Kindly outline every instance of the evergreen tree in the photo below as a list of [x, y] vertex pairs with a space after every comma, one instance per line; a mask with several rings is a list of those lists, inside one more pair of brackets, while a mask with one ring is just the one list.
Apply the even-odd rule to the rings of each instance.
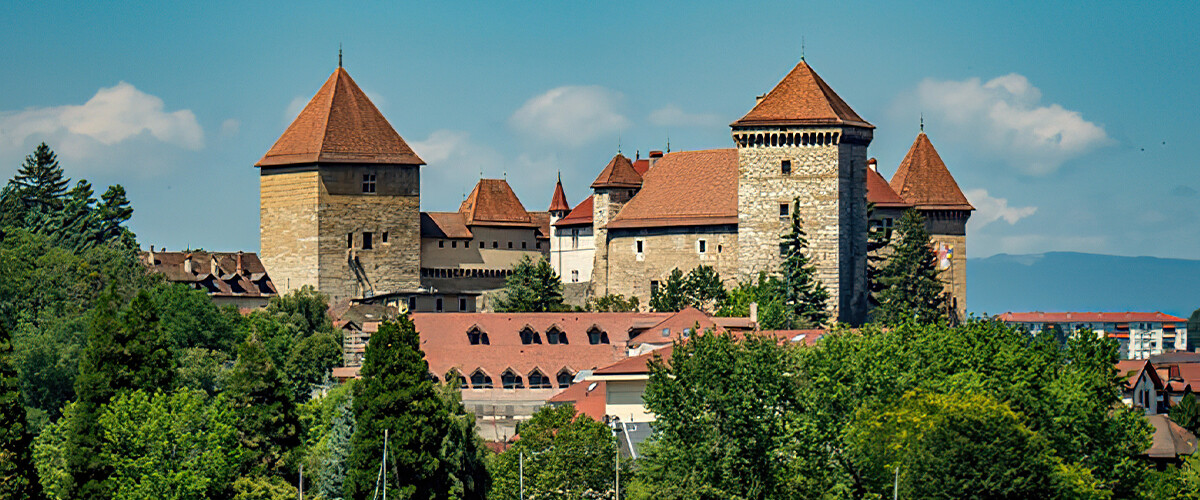
[[885, 288], [879, 292], [880, 305], [874, 312], [874, 320], [887, 324], [895, 324], [913, 319], [920, 323], [930, 323], [946, 317], [946, 300], [943, 291], [943, 285], [938, 276], [937, 257], [932, 248], [930, 237], [925, 228], [925, 219], [915, 210], [910, 209], [904, 213], [896, 230], [898, 241], [888, 263], [883, 269], [879, 281]]
[[690, 305], [709, 312], [715, 311], [726, 300], [727, 294], [720, 276], [712, 266], [700, 265], [688, 273], [684, 280], [684, 292]]
[[415, 499], [451, 499], [456, 488], [464, 491], [457, 498], [483, 498], [485, 486], [474, 484], [464, 485], [465, 467], [452, 456], [462, 451], [448, 437], [455, 433], [455, 416], [439, 394], [421, 350], [419, 336], [408, 316], [395, 321], [384, 322], [368, 343], [361, 372], [362, 379], [355, 382], [353, 400], [355, 426], [345, 482], [345, 497], [356, 499], [370, 497], [375, 490], [384, 452], [384, 434], [388, 433], [385, 487], [389, 497]]
[[829, 313], [825, 306], [830, 297], [823, 284], [816, 279], [815, 269], [807, 256], [808, 244], [799, 212], [799, 200], [793, 201], [790, 219], [790, 231], [782, 237], [781, 245], [784, 256], [781, 271], [787, 302], [798, 326], [819, 327], [829, 320]]
[[32, 454], [32, 437], [28, 429], [18, 378], [12, 363], [12, 346], [7, 328], [0, 321], [0, 499], [22, 499], [40, 497], [41, 490]]
[[536, 312], [559, 311], [565, 308], [562, 295], [563, 287], [561, 280], [547, 260], [543, 258], [536, 262], [526, 256], [514, 266], [511, 273], [507, 278], [503, 297], [497, 299], [494, 309], [499, 312]]
[[1179, 402], [1170, 408], [1169, 415], [1171, 419], [1181, 426], [1193, 432], [1200, 430], [1200, 408], [1193, 393], [1188, 393], [1182, 397]]
[[786, 295], [783, 284], [777, 276], [768, 276], [766, 272], [760, 272], [756, 280], [743, 281], [736, 287], [728, 292], [727, 298], [715, 315], [725, 317], [750, 317], [750, 304], [757, 304], [759, 329], [770, 330], [792, 329], [794, 321], [790, 309], [785, 302]]
[[[868, 293], [868, 302], [871, 307], [878, 307], [880, 304], [878, 295], [886, 287], [881, 283], [882, 270], [888, 260], [885, 253], [890, 243], [890, 235], [885, 227], [871, 225], [868, 232], [867, 249], [867, 268], [866, 273]], [[874, 204], [870, 203], [868, 207], [868, 220], [871, 220]]]
[[59, 245], [76, 251], [82, 251], [94, 245], [98, 240], [95, 233], [99, 229], [97, 223], [97, 211], [94, 206], [96, 202], [91, 184], [85, 180], [81, 180], [67, 193], [62, 210], [52, 218], [49, 228], [49, 232], [57, 241]]
[[244, 472], [249, 475], [289, 474], [293, 467], [289, 456], [299, 443], [299, 422], [288, 385], [276, 368], [261, 341], [253, 336], [239, 347], [237, 361], [223, 380], [224, 392], [234, 413], [241, 447], [246, 450]]
[[37, 146], [33, 154], [28, 156], [11, 182], [15, 188], [16, 193], [26, 209], [34, 210], [39, 213], [48, 215], [53, 213], [62, 207], [63, 197], [70, 181], [65, 175], [57, 160], [56, 154], [43, 142]]
[[101, 242], [116, 242], [128, 248], [136, 248], [136, 243], [133, 233], [124, 225], [132, 216], [133, 211], [126, 196], [124, 188], [120, 185], [112, 185], [101, 197], [101, 201], [96, 209], [98, 229], [96, 233], [97, 240]]

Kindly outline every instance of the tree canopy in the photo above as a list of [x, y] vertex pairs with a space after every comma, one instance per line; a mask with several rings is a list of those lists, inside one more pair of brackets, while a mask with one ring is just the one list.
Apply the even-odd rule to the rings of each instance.
[[872, 313], [874, 321], [886, 324], [895, 324], [910, 320], [920, 323], [928, 323], [946, 319], [946, 300], [937, 267], [937, 258], [932, 248], [929, 235], [925, 227], [925, 219], [916, 210], [910, 209], [905, 212], [894, 231], [898, 241], [893, 244], [893, 252], [877, 278], [883, 289], [876, 294], [880, 305]]
[[563, 310], [567, 307], [563, 304], [563, 283], [546, 258], [542, 258], [534, 262], [528, 255], [513, 266], [510, 275], [506, 277], [503, 294], [495, 300], [494, 309], [499, 312], [542, 312]]
[[492, 493], [493, 498], [513, 498], [519, 496], [521, 460], [523, 455], [524, 467], [524, 498], [596, 499], [608, 498], [613, 494], [616, 445], [612, 432], [608, 426], [583, 415], [577, 416], [573, 405], [568, 405], [542, 407], [520, 427], [520, 439], [502, 453], [492, 457], [489, 464], [494, 482]]
[[652, 310], [658, 312], [676, 312], [692, 306], [709, 312], [717, 311], [726, 299], [726, 292], [720, 275], [711, 266], [700, 265], [685, 274], [677, 268], [672, 270], [667, 279], [657, 289], [653, 290], [649, 304]]

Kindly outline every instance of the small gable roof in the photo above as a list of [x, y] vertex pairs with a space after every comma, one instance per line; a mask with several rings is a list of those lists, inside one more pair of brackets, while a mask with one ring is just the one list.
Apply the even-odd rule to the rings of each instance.
[[591, 185], [592, 189], [599, 188], [636, 188], [642, 185], [642, 175], [637, 172], [632, 163], [628, 158], [619, 153], [613, 157]]
[[560, 227], [582, 225], [591, 225], [593, 222], [593, 196], [588, 196], [582, 201], [564, 217], [556, 222], [554, 225]]
[[708, 331], [720, 333], [726, 330], [718, 325], [705, 313], [694, 307], [687, 307], [646, 330], [629, 341], [630, 347], [636, 347], [641, 344], [670, 344], [684, 339], [683, 330], [691, 330], [689, 336]]
[[919, 209], [974, 210], [925, 133], [921, 131], [890, 181], [891, 188], [904, 199]]
[[255, 165], [260, 167], [316, 163], [347, 163], [421, 165], [425, 164], [389, 123], [344, 69], [339, 66], [270, 149]]
[[738, 224], [737, 192], [738, 178], [738, 156], [735, 148], [668, 153], [657, 161], [654, 167], [647, 172], [641, 189], [609, 223], [607, 228], [627, 228]]
[[508, 184], [505, 179], [481, 179], [467, 198], [460, 206], [459, 212], [463, 214], [465, 223], [469, 225], [480, 225], [509, 224], [528, 225], [532, 223], [530, 216]]
[[873, 129], [875, 127], [862, 118], [802, 59], [785, 77], [742, 118], [730, 125], [734, 126], [811, 125], [846, 125]]
[[880, 208], [907, 208], [912, 207], [912, 204], [907, 202], [895, 192], [881, 174], [875, 169], [867, 168], [867, 201]]

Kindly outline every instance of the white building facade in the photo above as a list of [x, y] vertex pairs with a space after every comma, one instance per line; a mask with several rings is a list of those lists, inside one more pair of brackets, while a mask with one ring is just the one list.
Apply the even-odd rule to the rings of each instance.
[[1068, 336], [1080, 330], [1090, 330], [1119, 342], [1121, 359], [1144, 359], [1167, 352], [1186, 350], [1187, 334], [1187, 319], [1158, 312], [1103, 312], [1099, 313], [1077, 312], [1055, 313], [1039, 312], [1009, 313], [996, 317], [1000, 321], [1020, 326], [1035, 334], [1057, 325]]

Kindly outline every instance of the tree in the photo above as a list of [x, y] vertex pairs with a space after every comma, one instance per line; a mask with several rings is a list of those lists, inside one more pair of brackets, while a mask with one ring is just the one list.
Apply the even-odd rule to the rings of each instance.
[[120, 185], [113, 185], [101, 196], [101, 200], [96, 209], [98, 230], [95, 237], [97, 241], [106, 242], [114, 242], [128, 248], [137, 248], [135, 237], [131, 231], [124, 225], [132, 216], [133, 211], [127, 198], [124, 188]]
[[326, 499], [341, 498], [344, 490], [344, 482], [347, 471], [346, 462], [350, 452], [351, 439], [354, 427], [354, 415], [352, 405], [352, 389], [354, 381], [336, 386], [321, 397], [313, 399], [300, 406], [300, 419], [304, 434], [303, 444], [306, 450], [305, 465], [308, 493]]
[[878, 295], [880, 306], [874, 310], [874, 320], [886, 324], [895, 324], [905, 321], [915, 321], [921, 323], [935, 322], [945, 318], [946, 302], [937, 267], [937, 258], [932, 249], [929, 235], [925, 228], [925, 219], [916, 210], [910, 209], [904, 213], [896, 230], [898, 241], [892, 254], [879, 279], [884, 288]]
[[819, 327], [828, 321], [829, 315], [826, 304], [830, 296], [822, 284], [816, 278], [816, 272], [807, 255], [808, 245], [800, 215], [799, 198], [793, 200], [790, 221], [790, 231], [781, 238], [781, 248], [784, 253], [784, 258], [781, 268], [782, 280], [786, 297], [786, 302], [790, 307], [792, 315], [798, 324], [810, 327]]
[[280, 375], [261, 342], [252, 337], [239, 347], [237, 361], [223, 381], [224, 395], [228, 397], [229, 406], [235, 417], [239, 444], [246, 451], [242, 475], [278, 475], [289, 474], [295, 467], [290, 455], [299, 443], [299, 422], [289, 387]]
[[683, 272], [676, 268], [671, 271], [666, 281], [661, 284], [657, 289], [653, 290], [649, 304], [650, 308], [654, 311], [659, 312], [676, 312], [688, 307], [688, 295], [685, 288]]
[[658, 312], [676, 312], [688, 307], [694, 307], [712, 312], [719, 309], [726, 298], [726, 292], [720, 276], [711, 266], [701, 265], [690, 271], [686, 276], [678, 269], [673, 269], [665, 283], [652, 293], [650, 304], [651, 309]]
[[639, 308], [639, 301], [636, 296], [632, 296], [627, 299], [622, 294], [611, 294], [588, 300], [585, 307], [586, 311], [597, 312], [636, 312]]
[[99, 419], [107, 442], [101, 459], [112, 467], [111, 485], [115, 498], [142, 499], [198, 499], [228, 497], [229, 485], [233, 480], [242, 451], [237, 446], [237, 427], [232, 414], [224, 410], [223, 403], [219, 398], [210, 402], [202, 391], [181, 390], [169, 393], [137, 391], [119, 396], [106, 405]]
[[[608, 426], [585, 415], [577, 416], [573, 405], [544, 406], [521, 426], [520, 437], [509, 449], [491, 459], [490, 466], [494, 483], [492, 496], [498, 498], [518, 498], [520, 490], [520, 474], [522, 455], [524, 463], [524, 486], [525, 498], [593, 499], [612, 497], [614, 489], [614, 472], [616, 443]], [[623, 472], [630, 472], [628, 465]]]
[[[868, 300], [871, 307], [876, 307], [880, 306], [879, 295], [886, 288], [881, 281], [883, 267], [886, 265], [887, 259], [886, 251], [890, 244], [890, 239], [889, 229], [871, 223], [868, 234], [867, 247], [867, 266], [866, 277], [868, 292]], [[868, 203], [868, 220], [872, 220], [872, 213], [875, 208], [874, 203]]]
[[198, 348], [232, 353], [241, 342], [245, 340], [245, 332], [238, 329], [241, 318], [234, 307], [220, 308], [213, 304], [212, 300], [205, 291], [195, 289], [183, 284], [162, 281], [152, 288], [153, 299], [162, 319], [163, 326], [172, 342], [172, 347], [178, 352], [191, 348]]
[[32, 455], [32, 437], [28, 430], [18, 377], [12, 365], [12, 348], [10, 336], [6, 327], [0, 323], [0, 498], [5, 499], [35, 498], [42, 494]]
[[785, 303], [785, 293], [783, 283], [775, 276], [769, 276], [764, 272], [760, 272], [756, 280], [743, 281], [736, 287], [728, 292], [727, 298], [717, 312], [716, 316], [731, 317], [750, 317], [750, 304], [757, 304], [758, 324], [760, 329], [769, 330], [792, 329], [794, 323], [790, 308]]
[[461, 462], [448, 458], [456, 451], [449, 437], [455, 434], [454, 413], [462, 413], [461, 405], [452, 412], [440, 395], [419, 347], [420, 339], [411, 320], [406, 316], [394, 321], [385, 321], [367, 344], [360, 380], [355, 382], [353, 400], [355, 426], [345, 482], [345, 496], [349, 498], [365, 498], [374, 492], [384, 453], [385, 431], [387, 436], [386, 488], [390, 497], [415, 499], [484, 498], [487, 485], [468, 481]]
[[49, 215], [61, 208], [63, 196], [71, 179], [67, 179], [57, 160], [56, 155], [44, 141], [36, 147], [34, 152], [26, 157], [17, 174], [11, 181], [16, 195], [21, 201], [25, 209], [44, 216]]
[[1188, 393], [1182, 397], [1179, 403], [1172, 407], [1169, 412], [1170, 418], [1176, 423], [1194, 433], [1200, 430], [1200, 408], [1193, 393]]
[[740, 498], [745, 499], [820, 497], [820, 491], [799, 485], [808, 473], [801, 456], [791, 450], [794, 431], [788, 427], [799, 407], [793, 387], [796, 382], [789, 374], [791, 349], [776, 345], [774, 339], [752, 335], [742, 342], [736, 342], [730, 334], [705, 332], [675, 346], [669, 361], [656, 357], [650, 362], [650, 376], [644, 398], [647, 409], [656, 415], [655, 436], [640, 460], [637, 481], [648, 484], [637, 491], [653, 491], [653, 498], [680, 499]]
[[554, 271], [547, 259], [542, 258], [535, 263], [529, 256], [524, 256], [521, 261], [514, 265], [510, 274], [506, 279], [503, 296], [496, 299], [495, 310], [499, 312], [536, 312], [559, 311], [565, 308], [562, 295], [563, 285], [560, 278]]

